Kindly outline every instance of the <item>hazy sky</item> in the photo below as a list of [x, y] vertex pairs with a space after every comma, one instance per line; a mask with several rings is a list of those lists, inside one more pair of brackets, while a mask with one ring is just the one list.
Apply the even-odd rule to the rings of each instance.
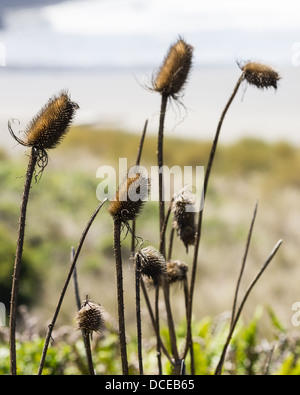
[[282, 76], [278, 91], [261, 92], [249, 86], [246, 93], [241, 90], [227, 119], [222, 139], [230, 140], [247, 135], [262, 137], [272, 140], [284, 138], [300, 144], [299, 86], [300, 70], [300, 0], [79, 0], [42, 0], [0, 0], [0, 10], [2, 21], [0, 28], [0, 66], [5, 53], [6, 67], [0, 67], [0, 100], [2, 104], [0, 116], [0, 141], [10, 141], [6, 123], [11, 117], [19, 119], [21, 130], [47, 99], [53, 94], [64, 88], [69, 89], [73, 96], [81, 105], [75, 120], [79, 123], [97, 123], [139, 132], [145, 120], [149, 118], [149, 129], [156, 130], [159, 97], [144, 89], [145, 84], [150, 84], [152, 72], [159, 67], [170, 45], [181, 34], [194, 48], [194, 65], [184, 100], [188, 111], [172, 109], [168, 114], [169, 124], [167, 128], [173, 135], [198, 136], [210, 139], [218, 116], [240, 72], [236, 61], [257, 60], [275, 67]]
[[41, 2], [36, 6], [12, 7], [3, 12], [3, 28], [0, 32], [0, 41], [5, 44], [7, 51], [7, 66], [58, 66], [93, 67], [104, 66], [153, 65], [160, 59], [167, 45], [180, 34], [197, 47], [195, 54], [195, 63], [205, 64], [230, 62], [234, 59], [255, 56], [273, 62], [290, 61], [292, 45], [300, 40], [300, 0], [277, 1], [266, 0], [140, 0], [70, 0], [48, 5], [52, 1]]

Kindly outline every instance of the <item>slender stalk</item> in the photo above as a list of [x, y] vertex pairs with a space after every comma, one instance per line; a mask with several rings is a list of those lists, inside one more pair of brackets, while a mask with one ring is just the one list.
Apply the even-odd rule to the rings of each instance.
[[26, 175], [20, 212], [18, 236], [15, 260], [13, 276], [11, 296], [10, 307], [9, 334], [10, 352], [11, 374], [16, 376], [17, 372], [16, 345], [16, 325], [17, 305], [17, 301], [20, 277], [20, 273], [22, 261], [22, 257], [25, 233], [25, 227], [27, 208], [29, 198], [29, 194], [32, 180], [37, 160], [36, 150], [32, 148], [30, 156]]
[[[164, 187], [163, 174], [163, 147], [164, 127], [165, 117], [168, 99], [168, 95], [163, 94], [161, 100], [160, 116], [158, 137], [157, 152], [157, 159], [159, 171], [159, 213], [160, 235], [160, 251], [165, 257], [165, 231], [163, 231], [164, 223], [166, 227], [165, 216]], [[170, 337], [172, 352], [173, 356], [175, 360], [175, 368], [180, 358], [179, 357], [176, 340], [176, 336], [173, 317], [172, 316], [169, 293], [169, 285], [167, 281], [163, 278], [163, 290], [166, 307], [167, 317]], [[158, 317], [155, 319], [158, 320]]]
[[[156, 333], [157, 335], [160, 333], [160, 329], [159, 310], [159, 284], [156, 284], [155, 287], [155, 307], [156, 327]], [[156, 352], [157, 352], [158, 372], [159, 376], [163, 374], [162, 370], [161, 351], [160, 340], [158, 336], [157, 337]]]
[[92, 356], [90, 338], [90, 333], [86, 331], [82, 331], [84, 340], [85, 347], [87, 358], [89, 371], [90, 375], [95, 375], [95, 373]]
[[215, 375], [221, 375], [223, 366], [225, 359], [226, 353], [234, 331], [241, 314], [244, 306], [252, 290], [276, 254], [282, 243], [282, 240], [279, 240], [264, 264], [252, 282], [248, 288], [243, 298], [236, 315], [234, 319], [233, 323], [230, 327], [229, 333], [226, 341], [224, 345], [223, 350], [219, 362], [215, 371]]
[[235, 314], [239, 289], [242, 278], [243, 275], [246, 262], [250, 244], [251, 239], [255, 220], [257, 212], [258, 203], [256, 202], [254, 211], [249, 231], [248, 235], [247, 240], [245, 251], [243, 258], [240, 272], [235, 292], [233, 304], [231, 320], [231, 326], [233, 325]]
[[114, 220], [114, 247], [116, 266], [117, 288], [118, 311], [119, 331], [119, 337], [121, 357], [123, 375], [128, 375], [128, 367], [127, 352], [126, 343], [125, 320], [124, 308], [123, 285], [122, 257], [121, 252], [121, 241], [120, 237], [121, 231], [121, 220]]
[[[158, 136], [157, 153], [157, 159], [159, 171], [159, 217], [160, 221], [159, 222], [160, 226], [159, 228], [161, 233], [164, 222], [165, 214], [164, 194], [163, 190], [164, 186], [163, 175], [163, 150], [164, 130], [164, 126], [166, 110], [168, 99], [168, 95], [162, 95], [161, 102], [160, 116]], [[163, 238], [163, 251], [160, 251], [164, 254], [165, 244]]]
[[140, 298], [140, 287], [141, 279], [140, 262], [140, 258], [136, 259], [135, 275], [136, 297], [136, 309], [137, 331], [138, 351], [139, 371], [140, 375], [143, 375], [143, 366], [142, 345], [142, 336], [141, 319]]
[[[138, 151], [136, 162], [136, 166], [139, 166], [140, 164], [143, 147], [148, 124], [148, 120], [146, 120], [144, 126], [139, 146]], [[131, 244], [131, 250], [132, 256], [134, 255], [135, 247], [135, 235], [136, 223], [136, 219], [133, 219], [132, 224], [132, 230], [131, 235], [132, 233]]]
[[165, 354], [171, 364], [173, 364], [173, 361], [168, 351], [164, 345], [160, 337], [160, 335], [157, 331], [157, 327], [156, 322], [153, 311], [151, 305], [146, 288], [145, 284], [142, 278], [141, 279], [141, 283], [142, 291], [143, 291], [146, 303], [149, 313], [152, 324], [154, 330], [161, 347]]
[[[75, 266], [73, 273], [73, 280], [74, 284], [75, 298], [78, 311], [81, 309], [81, 300], [80, 296], [78, 280], [77, 273], [77, 269]], [[75, 249], [72, 245], [71, 250], [71, 265], [73, 261], [75, 254]]]
[[[206, 170], [205, 175], [201, 205], [199, 209], [199, 215], [198, 220], [197, 231], [195, 237], [195, 244], [192, 267], [189, 292], [188, 311], [188, 325], [191, 325], [193, 304], [193, 300], [195, 284], [198, 258], [198, 254], [201, 236], [202, 231], [203, 211], [203, 206], [205, 199], [210, 175], [215, 156], [216, 150], [218, 143], [219, 137], [224, 120], [228, 110], [232, 102], [236, 95], [241, 84], [244, 79], [244, 74], [243, 72], [237, 82], [232, 94], [229, 99], [221, 115], [217, 128], [211, 150]], [[186, 344], [186, 348], [191, 347], [187, 338]], [[190, 340], [192, 344], [192, 339], [190, 339]]]
[[39, 367], [38, 374], [41, 375], [43, 370], [46, 356], [50, 341], [51, 337], [56, 321], [59, 314], [62, 303], [67, 289], [77, 262], [79, 256], [86, 237], [89, 230], [91, 226], [102, 206], [103, 206], [107, 199], [105, 199], [100, 203], [91, 217], [88, 222], [82, 234], [75, 254], [71, 265], [64, 285], [61, 294], [51, 322], [48, 327], [48, 329], [45, 340]]

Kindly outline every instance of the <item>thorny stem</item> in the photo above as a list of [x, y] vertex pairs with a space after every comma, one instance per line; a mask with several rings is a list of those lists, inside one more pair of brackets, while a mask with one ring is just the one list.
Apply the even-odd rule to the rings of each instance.
[[[244, 74], [243, 72], [237, 82], [233, 92], [228, 101], [222, 113], [219, 121], [214, 139], [211, 150], [205, 174], [203, 193], [200, 210], [199, 211], [197, 230], [195, 237], [195, 244], [191, 275], [190, 284], [188, 306], [188, 325], [191, 326], [192, 315], [193, 301], [194, 292], [196, 276], [197, 269], [198, 255], [199, 248], [202, 228], [203, 210], [203, 206], [206, 195], [208, 184], [209, 179], [215, 155], [219, 137], [220, 133], [225, 117], [230, 106], [233, 100], [236, 95], [241, 84], [244, 79]], [[193, 340], [188, 338], [189, 335], [187, 333], [186, 346], [186, 351], [192, 344]]]
[[243, 298], [236, 315], [234, 320], [230, 328], [228, 336], [223, 348], [223, 350], [219, 362], [215, 371], [215, 375], [221, 375], [223, 366], [225, 359], [226, 353], [234, 331], [241, 314], [244, 306], [252, 290], [258, 281], [261, 276], [268, 266], [276, 254], [282, 243], [282, 240], [279, 240], [264, 264], [252, 282], [248, 288]]
[[121, 243], [120, 235], [121, 233], [121, 221], [115, 219], [114, 224], [114, 247], [116, 267], [117, 287], [118, 314], [119, 330], [119, 337], [121, 357], [123, 375], [128, 375], [128, 367], [127, 352], [126, 343], [125, 320], [124, 308], [123, 285], [123, 273], [122, 266]]
[[46, 356], [50, 341], [51, 337], [56, 321], [59, 314], [62, 303], [67, 289], [77, 262], [79, 256], [86, 237], [89, 230], [93, 222], [101, 208], [108, 199], [104, 199], [98, 206], [88, 222], [82, 234], [75, 254], [71, 265], [64, 285], [53, 317], [51, 322], [48, 327], [47, 335], [46, 336], [39, 368], [38, 373], [40, 376], [43, 370]]
[[36, 148], [32, 148], [27, 170], [20, 212], [18, 236], [15, 260], [13, 278], [11, 295], [10, 308], [9, 333], [10, 352], [11, 372], [12, 376], [17, 374], [16, 347], [16, 325], [17, 303], [18, 291], [19, 287], [20, 273], [22, 261], [22, 257], [25, 233], [25, 229], [26, 215], [30, 189], [33, 176], [35, 168], [37, 161], [37, 153], [35, 149]]

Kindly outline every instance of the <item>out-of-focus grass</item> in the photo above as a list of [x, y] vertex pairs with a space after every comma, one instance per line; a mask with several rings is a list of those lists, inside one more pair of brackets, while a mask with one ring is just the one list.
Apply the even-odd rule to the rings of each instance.
[[[299, 241], [300, 149], [284, 142], [270, 143], [247, 138], [229, 145], [222, 144], [218, 147], [215, 165], [212, 172], [205, 209], [203, 231], [199, 253], [199, 268], [196, 287], [195, 319], [199, 320], [206, 315], [212, 316], [231, 308], [233, 292], [242, 258], [255, 200], [259, 199], [259, 208], [242, 289], [244, 289], [262, 264], [279, 238], [284, 238], [284, 243], [279, 254], [258, 285], [248, 303], [245, 316], [250, 315], [257, 303], [270, 304], [290, 328], [291, 306], [298, 299], [299, 265]], [[97, 167], [103, 165], [118, 166], [119, 157], [128, 158], [128, 166], [135, 163], [140, 136], [120, 131], [101, 130], [88, 126], [73, 127], [59, 148], [49, 155], [50, 161], [40, 181], [32, 186], [24, 247], [27, 267], [33, 266], [34, 270], [27, 270], [23, 300], [30, 301], [29, 307], [39, 316], [40, 328], [44, 329], [44, 324], [52, 315], [69, 267], [71, 245], [76, 247], [82, 231], [97, 205], [96, 188], [99, 182], [96, 178]], [[80, 256], [78, 267], [80, 290], [83, 298], [88, 295], [103, 306], [112, 316], [116, 316], [115, 274], [112, 241], [112, 221], [104, 206], [89, 233]], [[0, 239], [0, 254], [7, 276], [0, 279], [0, 290], [5, 290], [8, 301], [13, 261], [20, 200], [22, 193], [27, 156], [9, 157], [4, 153], [0, 155], [0, 178], [1, 182], [0, 209], [1, 226]], [[165, 164], [171, 166], [206, 166], [211, 142], [180, 140], [165, 136]], [[147, 243], [158, 246], [158, 209], [156, 203], [148, 202], [137, 222], [137, 234]], [[133, 267], [130, 258], [130, 233], [123, 242], [124, 266], [125, 302], [132, 306], [135, 300]], [[71, 285], [64, 302], [58, 325], [66, 323], [72, 324], [76, 308]], [[147, 134], [141, 164], [147, 166], [156, 165], [156, 137]], [[181, 289], [177, 287], [171, 289], [172, 302], [179, 321], [184, 317], [184, 306]], [[173, 258], [184, 260], [189, 266], [192, 261], [192, 247], [188, 256], [180, 240], [175, 240]], [[126, 311], [129, 333], [135, 333], [135, 312], [127, 307]], [[30, 287], [30, 281], [37, 283], [39, 288]], [[146, 335], [152, 328], [148, 326], [144, 329]]]

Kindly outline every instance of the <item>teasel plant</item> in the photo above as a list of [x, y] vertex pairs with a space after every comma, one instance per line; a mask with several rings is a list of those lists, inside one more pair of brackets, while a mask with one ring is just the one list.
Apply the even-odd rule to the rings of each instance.
[[[8, 121], [8, 129], [13, 138], [20, 144], [31, 149], [29, 158], [20, 210], [19, 226], [12, 285], [10, 308], [9, 330], [10, 338], [10, 349], [11, 375], [17, 375], [16, 347], [16, 327], [17, 301], [20, 278], [20, 273], [22, 262], [22, 257], [25, 234], [25, 228], [28, 202], [33, 177], [36, 175], [36, 182], [41, 175], [48, 163], [48, 151], [57, 147], [68, 131], [76, 111], [79, 107], [77, 103], [71, 101], [70, 97], [67, 91], [62, 91], [59, 95], [51, 97], [48, 102], [32, 120], [27, 127], [22, 138], [18, 137], [14, 132], [12, 128], [13, 120]], [[40, 170], [36, 173], [37, 168]]]
[[[152, 85], [152, 90], [161, 94], [161, 100], [157, 147], [157, 161], [159, 172], [159, 225], [161, 241], [160, 242], [161, 247], [160, 251], [165, 257], [165, 232], [162, 232], [165, 220], [164, 184], [163, 173], [164, 160], [163, 158], [164, 128], [167, 105], [169, 100], [178, 100], [188, 79], [192, 65], [193, 51], [193, 47], [189, 44], [180, 36], [176, 42], [171, 45], [163, 62], [157, 73], [153, 76]], [[175, 372], [180, 363], [178, 350], [176, 344], [176, 336], [169, 298], [169, 284], [164, 280], [163, 290], [166, 307], [169, 330], [172, 348], [172, 352], [175, 362], [174, 361]]]
[[110, 202], [108, 209], [109, 213], [113, 219], [114, 227], [113, 233], [114, 235], [114, 251], [116, 267], [117, 291], [118, 316], [119, 330], [119, 336], [122, 370], [123, 375], [128, 375], [129, 371], [128, 366], [127, 348], [126, 341], [125, 318], [124, 298], [122, 252], [121, 249], [121, 232], [124, 227], [127, 231], [131, 231], [129, 221], [134, 221], [141, 211], [146, 200], [147, 202], [150, 186], [150, 180], [141, 166], [135, 166], [128, 170], [127, 176], [120, 185], [114, 197]]
[[[221, 130], [227, 113], [239, 89], [243, 82], [262, 90], [272, 88], [276, 90], [278, 86], [278, 82], [281, 78], [278, 72], [269, 66], [258, 62], [246, 61], [248, 62], [239, 62], [238, 65], [242, 71], [240, 76], [237, 81], [233, 91], [226, 104], [222, 112], [218, 123], [205, 172], [202, 197], [199, 210], [198, 221], [196, 231], [195, 243], [192, 267], [189, 290], [188, 311], [188, 325], [191, 326], [193, 302], [194, 290], [196, 277], [199, 246], [202, 232], [203, 210], [210, 176], [215, 156]], [[186, 347], [185, 351], [190, 347], [192, 347], [193, 340], [187, 338]]]

